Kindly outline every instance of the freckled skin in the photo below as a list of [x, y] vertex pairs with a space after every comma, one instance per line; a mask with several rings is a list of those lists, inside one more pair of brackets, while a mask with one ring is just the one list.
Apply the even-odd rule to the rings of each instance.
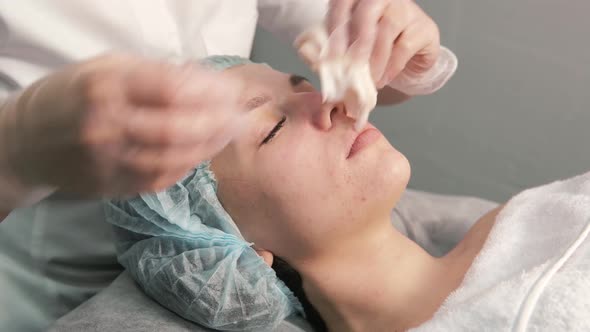
[[[346, 159], [351, 143], [358, 133], [353, 130], [354, 122], [346, 117], [343, 112], [332, 112], [332, 108], [323, 108], [318, 98], [309, 96], [318, 92], [308, 83], [302, 82], [295, 88], [291, 86], [287, 75], [259, 65], [246, 65], [229, 70], [244, 78], [246, 90], [244, 94], [263, 92], [274, 100], [247, 114], [252, 126], [233, 142], [213, 160], [212, 168], [218, 179], [220, 199], [247, 239], [279, 256], [306, 255], [326, 241], [342, 239], [355, 235], [366, 226], [367, 213], [389, 213], [409, 181], [410, 169], [407, 159], [391, 146], [383, 136], [361, 150], [352, 158]], [[269, 143], [262, 146], [245, 144], [249, 136], [256, 132], [269, 132], [284, 115], [286, 119], [283, 127]], [[240, 191], [230, 184], [228, 178], [240, 180]]]

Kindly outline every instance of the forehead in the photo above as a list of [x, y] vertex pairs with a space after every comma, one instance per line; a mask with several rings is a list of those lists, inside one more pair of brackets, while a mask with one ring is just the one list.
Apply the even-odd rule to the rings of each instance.
[[233, 75], [239, 75], [242, 80], [246, 83], [246, 90], [259, 90], [261, 89], [268, 90], [282, 91], [290, 89], [289, 76], [288, 74], [272, 69], [271, 67], [265, 64], [248, 64], [228, 69]]

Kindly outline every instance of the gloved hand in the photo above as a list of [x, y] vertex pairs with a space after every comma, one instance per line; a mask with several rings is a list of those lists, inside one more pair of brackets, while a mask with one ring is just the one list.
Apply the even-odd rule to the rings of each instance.
[[0, 174], [24, 188], [53, 187], [84, 195], [115, 195], [160, 190], [174, 183], [197, 164], [211, 157], [222, 149], [239, 129], [240, 116], [244, 113], [238, 103], [243, 83], [235, 81], [225, 73], [217, 73], [195, 65], [178, 66], [128, 55], [119, 54], [102, 56], [64, 69], [42, 79], [5, 102], [0, 108]]
[[311, 28], [300, 35], [294, 43], [300, 55], [320, 77], [324, 102], [333, 103], [344, 103], [348, 116], [356, 120], [355, 128], [359, 130], [365, 127], [370, 111], [374, 109], [377, 101], [377, 90], [387, 85], [408, 96], [431, 94], [441, 88], [454, 73], [457, 67], [457, 58], [449, 49], [440, 46], [439, 32], [435, 23], [412, 0], [331, 0], [326, 20], [322, 26]]
[[326, 22], [327, 29], [330, 36], [328, 59], [342, 56], [345, 52], [355, 62], [362, 62], [369, 61], [373, 79], [379, 89], [391, 82], [399, 76], [418, 77], [424, 74], [436, 63], [440, 50], [440, 37], [438, 28], [434, 21], [412, 0], [331, 0]]

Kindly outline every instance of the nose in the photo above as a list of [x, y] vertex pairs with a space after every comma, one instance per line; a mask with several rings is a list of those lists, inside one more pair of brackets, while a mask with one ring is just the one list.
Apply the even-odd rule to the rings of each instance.
[[331, 129], [335, 122], [337, 117], [345, 118], [346, 117], [343, 103], [333, 104], [322, 104], [322, 95], [318, 92], [307, 92], [305, 93], [299, 93], [294, 96], [287, 107], [287, 112], [291, 112], [290, 117], [297, 118], [310, 123], [311, 125], [319, 130], [326, 131]]

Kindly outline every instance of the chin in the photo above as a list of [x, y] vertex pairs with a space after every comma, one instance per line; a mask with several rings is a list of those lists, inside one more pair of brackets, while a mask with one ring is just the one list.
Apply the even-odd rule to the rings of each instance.
[[382, 220], [381, 216], [389, 218], [392, 210], [397, 204], [406, 188], [409, 181], [411, 172], [410, 165], [406, 157], [390, 146], [390, 150], [379, 149], [378, 153], [376, 154], [377, 158], [372, 158], [369, 163], [356, 178], [360, 181], [352, 189], [352, 199], [355, 203], [349, 205], [353, 209], [347, 209], [347, 215], [343, 218], [354, 219], [350, 216], [355, 216], [360, 220], [366, 220], [368, 216], [373, 216], [378, 220]]
[[375, 203], [378, 206], [390, 208], [395, 205], [405, 190], [410, 180], [411, 170], [409, 161], [402, 153], [397, 150], [384, 138], [367, 147], [365, 151], [361, 151], [355, 162], [356, 176], [360, 182], [359, 192], [362, 193], [360, 197], [365, 197], [367, 202]]
[[410, 179], [411, 173], [411, 169], [410, 164], [407, 158], [389, 144], [382, 146], [375, 151], [374, 157], [369, 161], [373, 166], [369, 169], [373, 170], [367, 174], [369, 179], [371, 191], [370, 196], [372, 196], [374, 202], [390, 209], [396, 204], [405, 190]]

